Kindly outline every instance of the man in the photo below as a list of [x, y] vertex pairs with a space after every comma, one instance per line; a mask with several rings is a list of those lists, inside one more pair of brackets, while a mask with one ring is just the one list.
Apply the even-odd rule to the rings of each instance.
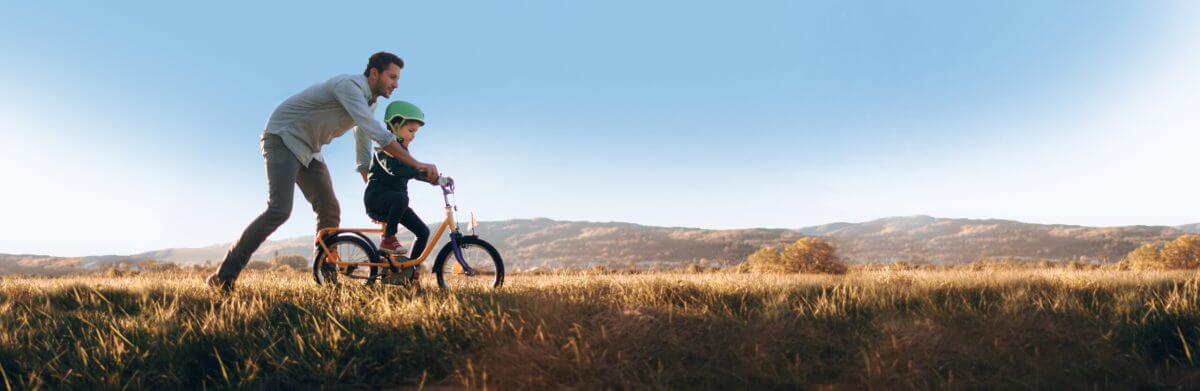
[[267, 209], [249, 224], [240, 237], [229, 249], [217, 272], [205, 279], [208, 285], [227, 291], [232, 290], [236, 279], [254, 252], [266, 238], [288, 219], [292, 210], [294, 189], [297, 184], [317, 215], [317, 230], [338, 226], [340, 222], [340, 208], [333, 189], [329, 171], [320, 153], [321, 147], [347, 132], [352, 126], [357, 126], [357, 133], [363, 133], [390, 155], [424, 172], [428, 180], [436, 180], [438, 173], [436, 166], [416, 161], [373, 116], [376, 98], [388, 98], [397, 85], [403, 61], [393, 53], [379, 52], [372, 55], [362, 75], [340, 75], [312, 86], [282, 102], [272, 113], [262, 136], [261, 145], [266, 167], [269, 193]]

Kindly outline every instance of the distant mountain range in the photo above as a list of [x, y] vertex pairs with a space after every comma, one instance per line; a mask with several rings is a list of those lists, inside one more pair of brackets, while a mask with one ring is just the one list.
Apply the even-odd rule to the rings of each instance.
[[1188, 232], [1196, 232], [1198, 224], [1176, 227], [1152, 226], [1095, 227], [1031, 224], [1008, 220], [947, 219], [923, 216], [885, 218], [863, 223], [837, 223], [798, 229], [802, 234], [830, 238], [835, 242], [842, 257], [853, 260], [873, 262], [906, 261], [941, 263], [964, 263], [987, 257], [1010, 257], [1028, 259], [1071, 260], [1105, 263], [1118, 261], [1140, 244], [1173, 239]]
[[[541, 218], [479, 223], [478, 231], [482, 237], [497, 246], [509, 266], [519, 269], [605, 266], [619, 268], [677, 267], [689, 264], [716, 266], [737, 264], [758, 248], [789, 243], [805, 236], [825, 237], [835, 243], [841, 257], [854, 263], [907, 261], [949, 264], [970, 262], [986, 257], [1012, 257], [1026, 259], [1079, 260], [1104, 263], [1117, 261], [1139, 244], [1172, 239], [1182, 234], [1200, 232], [1200, 223], [1175, 227], [1157, 226], [1095, 227], [1032, 224], [1006, 220], [950, 219], [924, 216], [886, 218], [860, 223], [836, 223], [796, 229], [761, 229], [709, 230], [692, 228], [647, 226], [628, 223], [559, 221]], [[187, 265], [219, 262], [228, 247], [228, 243], [198, 248], [173, 248], [123, 256], [112, 255], [69, 258], [34, 255], [0, 255], [0, 273], [67, 273], [74, 269], [96, 269], [120, 262], [136, 262], [149, 259]], [[311, 237], [299, 237], [266, 242], [254, 255], [253, 260], [265, 260], [275, 255], [297, 255], [312, 257]]]

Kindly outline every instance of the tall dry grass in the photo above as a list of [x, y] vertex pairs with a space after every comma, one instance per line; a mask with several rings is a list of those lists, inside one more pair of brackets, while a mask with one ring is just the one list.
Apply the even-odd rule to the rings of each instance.
[[199, 273], [149, 273], [131, 277], [2, 278], [0, 290], [0, 386], [7, 388], [129, 388], [454, 387], [508, 389], [557, 387], [600, 388], [818, 388], [843, 389], [972, 388], [1074, 388], [1200, 387], [1200, 277], [1194, 272], [1073, 271], [1063, 269], [998, 271], [856, 271], [840, 276], [729, 274], [679, 274], [510, 276], [504, 289], [445, 293], [427, 287], [423, 294], [398, 288], [334, 289], [316, 286], [303, 274], [248, 272], [233, 295], [220, 295], [201, 286]]

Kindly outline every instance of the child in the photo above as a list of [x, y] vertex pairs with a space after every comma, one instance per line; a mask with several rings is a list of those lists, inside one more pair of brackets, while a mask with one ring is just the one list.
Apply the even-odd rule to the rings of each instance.
[[[410, 259], [418, 257], [424, 249], [429, 238], [430, 232], [426, 225], [410, 208], [406, 182], [414, 178], [424, 181], [425, 174], [382, 151], [377, 151], [370, 165], [364, 199], [368, 216], [376, 220], [386, 223], [380, 246], [384, 251], [399, 252], [401, 246], [396, 238], [397, 224], [401, 224], [416, 236], [410, 255]], [[402, 147], [407, 150], [417, 131], [425, 122], [423, 112], [415, 105], [402, 101], [396, 101], [389, 104], [385, 112], [384, 122], [387, 127], [397, 138]]]

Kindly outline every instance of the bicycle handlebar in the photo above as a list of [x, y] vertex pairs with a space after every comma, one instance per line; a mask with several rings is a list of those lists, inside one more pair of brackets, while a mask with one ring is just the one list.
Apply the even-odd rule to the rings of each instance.
[[448, 194], [454, 192], [455, 185], [452, 177], [440, 175], [437, 179], [437, 184]]

